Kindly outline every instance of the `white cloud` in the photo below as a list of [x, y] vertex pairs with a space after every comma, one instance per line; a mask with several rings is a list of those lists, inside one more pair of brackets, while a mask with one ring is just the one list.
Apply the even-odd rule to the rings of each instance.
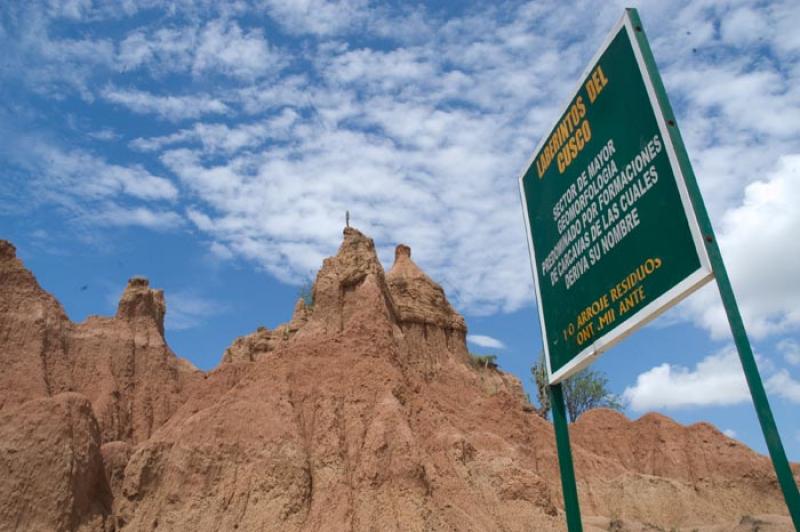
[[222, 21], [215, 21], [205, 26], [200, 35], [200, 41], [195, 53], [192, 69], [195, 74], [210, 71], [218, 71], [231, 75], [244, 78], [253, 78], [263, 74], [279, 63], [279, 57], [271, 51], [260, 29], [245, 32], [235, 23], [226, 23]]
[[467, 341], [476, 345], [487, 348], [498, 349], [505, 349], [505, 344], [501, 341], [493, 337], [484, 335], [468, 334], [467, 337]]
[[162, 160], [202, 202], [195, 210], [205, 223], [197, 226], [233, 252], [256, 260], [281, 279], [299, 279], [337, 248], [343, 212], [350, 209], [354, 224], [374, 237], [381, 249], [402, 241], [410, 243], [420, 264], [444, 285], [459, 308], [474, 313], [513, 310], [532, 300], [531, 282], [515, 177], [534, 144], [523, 118], [555, 113], [553, 102], [536, 90], [544, 79], [568, 81], [581, 66], [577, 54], [523, 68], [537, 52], [535, 45], [555, 45], [555, 36], [522, 45], [508, 34], [525, 39], [529, 29], [519, 23], [486, 39], [478, 50], [465, 33], [481, 31], [478, 17], [468, 27], [447, 28], [432, 46], [400, 48], [382, 52], [365, 48], [352, 50], [331, 45], [322, 49], [315, 60], [323, 85], [314, 85], [304, 78], [288, 78], [286, 86], [274, 87], [265, 101], [257, 91], [239, 93], [248, 109], [256, 110], [280, 100], [305, 109], [288, 128], [286, 142], [272, 145], [260, 153], [242, 154], [222, 162], [204, 159], [209, 146], [235, 130], [187, 129], [167, 138], [136, 140], [138, 148], [155, 149], [202, 138], [204, 150], [174, 149], [162, 154]]
[[79, 20], [87, 16], [91, 12], [93, 0], [51, 0], [46, 4], [50, 16], [57, 17], [61, 17]]
[[228, 260], [233, 258], [233, 254], [228, 247], [223, 244], [216, 242], [212, 242], [209, 247], [211, 254], [221, 260]]
[[[729, 346], [716, 353], [706, 357], [691, 368], [664, 363], [638, 375], [635, 384], [626, 388], [622, 396], [634, 411], [640, 411], [663, 408], [672, 409], [696, 406], [720, 406], [737, 404], [750, 401], [750, 394], [738, 354], [734, 346]], [[759, 370], [766, 390], [770, 395], [781, 397], [793, 403], [800, 403], [800, 382], [792, 376], [786, 368], [777, 368], [772, 360], [756, 355]]]
[[[550, 125], [558, 98], [582, 68], [594, 45], [587, 39], [564, 49], [562, 35], [547, 32], [552, 22], [545, 11], [521, 6], [509, 23], [497, 22], [490, 10], [447, 21], [422, 47], [412, 43], [387, 49], [355, 48], [328, 41], [316, 53], [313, 66], [321, 81], [295, 77], [235, 94], [250, 113], [282, 104], [305, 110], [285, 131], [287, 144], [267, 145], [263, 152], [210, 163], [204, 157], [210, 152], [233, 153], [264, 141], [263, 130], [244, 123], [238, 127], [200, 124], [164, 137], [136, 140], [135, 147], [152, 150], [200, 141], [203, 150], [171, 150], [161, 159], [203, 202], [196, 208], [210, 219], [203, 227], [232, 251], [256, 259], [281, 279], [293, 279], [314, 266], [309, 262], [335, 250], [342, 211], [351, 210], [355, 224], [373, 235], [381, 248], [410, 239], [420, 263], [443, 283], [458, 306], [471, 314], [515, 309], [531, 300], [530, 283], [514, 178], [541, 133]], [[746, 183], [771, 150], [742, 150], [748, 140], [773, 135], [780, 150], [795, 134], [794, 121], [784, 119], [800, 109], [793, 100], [792, 83], [779, 71], [760, 64], [755, 70], [733, 56], [718, 66], [681, 62], [685, 51], [667, 48], [665, 69], [678, 96], [687, 98], [689, 110], [703, 116], [721, 113], [722, 128], [737, 133], [699, 144], [708, 196], [729, 210], [738, 193], [729, 176], [734, 163], [734, 183]], [[751, 304], [742, 304], [757, 336], [793, 324], [778, 293], [768, 301], [763, 291], [750, 291]], [[704, 300], [690, 317], [720, 334], [719, 307]], [[358, 15], [347, 16], [348, 24], [302, 30], [324, 35], [357, 24], [366, 11], [358, 7]], [[313, 6], [309, 4], [270, 5], [273, 14], [282, 12], [286, 21]], [[693, 42], [724, 46], [710, 24]], [[606, 29], [576, 20], [575, 29], [600, 39]], [[737, 289], [747, 264], [728, 259]], [[710, 119], [689, 124], [708, 138]], [[598, 12], [598, 19], [614, 20], [619, 14], [612, 8]], [[726, 234], [742, 235], [736, 226], [720, 232], [724, 246]], [[775, 287], [786, 279], [782, 273], [773, 277]], [[290, 248], [302, 258], [280, 255]], [[797, 300], [795, 295], [783, 293], [784, 301]], [[748, 159], [748, 154], [762, 152], [764, 156]], [[486, 24], [493, 24], [497, 31], [486, 32]], [[767, 220], [765, 224], [775, 230], [779, 225]]]
[[760, 39], [771, 31], [765, 16], [761, 13], [747, 6], [743, 6], [728, 14], [722, 19], [721, 30], [722, 40], [729, 44], [741, 46], [751, 43]]
[[[642, 13], [662, 75], [679, 118], [682, 133], [713, 220], [718, 222], [729, 208], [741, 200], [741, 194], [747, 184], [762, 178], [782, 155], [800, 152], [800, 94], [795, 43], [800, 44], [792, 31], [781, 33], [800, 19], [797, 2], [779, 0], [766, 5], [749, 2], [687, 2], [677, 9], [674, 4], [662, 3], [643, 6]], [[658, 21], [659, 32], [653, 32], [655, 23], [647, 21]]]
[[781, 397], [791, 402], [800, 404], [800, 381], [793, 378], [786, 369], [781, 369], [766, 380], [765, 385], [767, 390], [773, 394]]
[[657, 366], [639, 375], [634, 385], [625, 389], [622, 397], [634, 411], [641, 411], [662, 408], [681, 408], [693, 406], [705, 406], [730, 405], [748, 401], [750, 397], [743, 371], [736, 350], [729, 347], [700, 361], [693, 369], [665, 364]]
[[[36, 2], [23, 2], [18, 4], [8, 3], [4, 4], [4, 15], [0, 32], [0, 47], [3, 51], [3, 66], [0, 70], [0, 79], [5, 84], [22, 82], [33, 92], [57, 99], [62, 99], [75, 90], [86, 102], [93, 99], [91, 81], [97, 74], [110, 68], [114, 61], [114, 45], [112, 40], [105, 38], [62, 38], [51, 33], [48, 16], [60, 16], [56, 13], [46, 14]], [[63, 16], [70, 13], [79, 19], [81, 10], [77, 7], [62, 12]]]
[[792, 31], [786, 31], [795, 25], [800, 16], [800, 6], [797, 2], [786, 1], [782, 2], [775, 2], [769, 7], [770, 23], [773, 31], [768, 34], [771, 37], [773, 45], [782, 52], [797, 52], [800, 48], [800, 35]]
[[[531, 285], [518, 211], [493, 209], [489, 198], [497, 194], [488, 183], [479, 183], [492, 172], [481, 152], [453, 146], [444, 150], [396, 149], [393, 144], [374, 135], [345, 130], [320, 130], [305, 122], [292, 127], [292, 143], [273, 147], [265, 152], [234, 157], [223, 164], [204, 165], [199, 153], [184, 149], [167, 151], [161, 159], [212, 211], [203, 210], [205, 223], [197, 225], [234, 251], [264, 261], [264, 266], [280, 278], [299, 278], [319, 266], [321, 258], [335, 251], [339, 241], [344, 211], [350, 209], [354, 224], [376, 238], [381, 247], [404, 241], [411, 244], [420, 263], [447, 286], [450, 296], [475, 310], [480, 307], [497, 308], [497, 290], [503, 290], [499, 297], [517, 307], [532, 297], [522, 288]], [[489, 241], [507, 246], [497, 250], [497, 267], [489, 271], [475, 260]], [[517, 206], [513, 184], [509, 183], [503, 192], [510, 204]], [[459, 263], [458, 285], [449, 275], [453, 263]], [[463, 182], [464, 191], [456, 191], [458, 180]], [[460, 168], [470, 168], [473, 174], [464, 174]]]
[[170, 230], [181, 226], [185, 222], [179, 214], [169, 210], [156, 210], [143, 206], [127, 207], [111, 202], [106, 202], [96, 212], [85, 214], [84, 219], [100, 226], [137, 226], [155, 230]]
[[730, 438], [735, 438], [737, 434], [735, 430], [729, 428], [722, 431], [724, 435], [725, 435]]
[[103, 141], [112, 141], [120, 139], [120, 135], [110, 128], [104, 128], [97, 131], [89, 132], [88, 136], [95, 139]]
[[67, 214], [70, 222], [98, 227], [123, 226], [138, 226], [161, 230], [172, 229], [183, 225], [183, 218], [172, 209], [179, 195], [178, 190], [171, 180], [153, 174], [138, 164], [114, 164], [97, 155], [81, 149], [66, 149], [35, 136], [20, 134], [10, 138], [0, 152], [11, 175], [22, 175], [31, 198], [21, 206], [25, 209], [54, 205]]
[[117, 68], [124, 71], [147, 67], [157, 75], [172, 72], [189, 72], [195, 77], [207, 74], [218, 74], [250, 80], [278, 71], [285, 62], [280, 52], [272, 48], [265, 38], [261, 29], [244, 30], [235, 22], [218, 18], [201, 26], [189, 25], [177, 28], [162, 28], [152, 31], [139, 29], [130, 33], [121, 41], [116, 59]]
[[194, 118], [209, 114], [224, 114], [230, 111], [229, 107], [221, 100], [207, 95], [186, 95], [178, 96], [170, 95], [162, 96], [139, 90], [130, 90], [108, 87], [101, 92], [103, 98], [113, 103], [120, 104], [134, 112], [142, 114], [154, 114], [165, 120], [176, 121]]
[[69, 196], [90, 201], [118, 196], [136, 200], [151, 201], [174, 201], [178, 196], [178, 190], [169, 179], [154, 175], [141, 166], [113, 164], [98, 156], [82, 149], [65, 149], [36, 137], [20, 135], [10, 139], [2, 152], [12, 164], [19, 166], [31, 175], [30, 183], [37, 188], [37, 192], [41, 197], [53, 199], [62, 196]]
[[[729, 209], [722, 218], [718, 234], [719, 245], [726, 263], [748, 331], [755, 338], [797, 329], [800, 325], [800, 283], [796, 282], [797, 267], [800, 263], [800, 246], [793, 245], [800, 230], [800, 177], [800, 155], [788, 155], [780, 158], [775, 168], [762, 180], [756, 181], [746, 187], [741, 204]], [[712, 286], [689, 299], [683, 308], [689, 317], [709, 330], [715, 338], [725, 338], [729, 333], [729, 327], [716, 288]]]
[[268, 119], [250, 123], [241, 123], [234, 127], [219, 123], [196, 123], [190, 128], [183, 129], [169, 135], [149, 138], [138, 138], [131, 142], [133, 148], [143, 151], [159, 151], [165, 147], [177, 144], [200, 143], [204, 152], [213, 153], [232, 154], [242, 149], [259, 147], [269, 140], [286, 140], [289, 129], [297, 119], [297, 112], [287, 109], [277, 115]]
[[785, 361], [792, 365], [800, 365], [800, 344], [795, 339], [787, 338], [778, 342], [777, 347], [778, 352], [782, 354]]
[[165, 320], [165, 326], [167, 330], [179, 331], [194, 328], [203, 324], [210, 318], [228, 311], [227, 305], [191, 292], [178, 292], [165, 294], [167, 309]]
[[[116, 9], [78, 2], [17, 19], [31, 21], [0, 35], [12, 65], [4, 81], [23, 76], [31, 90], [67, 96], [75, 90], [87, 101], [96, 95], [141, 115], [134, 122], [124, 115], [98, 118], [93, 131], [112, 126], [154, 169], [160, 162], [181, 182], [190, 221], [223, 253], [250, 259], [282, 280], [301, 280], [338, 246], [344, 210], [350, 210], [355, 225], [374, 236], [383, 256], [399, 240], [412, 244], [416, 260], [445, 287], [459, 310], [474, 314], [515, 310], [532, 301], [531, 281], [515, 178], [607, 31], [621, 14], [621, 4], [581, 2], [569, 10], [556, 2], [517, 3], [498, 8], [488, 4], [464, 6], [456, 12], [414, 5], [392, 8], [358, 0], [263, 0], [254, 11], [249, 3], [174, 3], [160, 18], [127, 18], [123, 35], [95, 34], [85, 22], [124, 17], [153, 5], [145, 0]], [[800, 38], [793, 29], [800, 15], [796, 2], [726, 3], [708, 2], [647, 3], [641, 11], [711, 213], [750, 332], [756, 337], [795, 330], [800, 322], [794, 303], [800, 300], [790, 265], [800, 263], [791, 237], [798, 231], [796, 155], [800, 151]], [[722, 336], [726, 323], [712, 289], [703, 291], [683, 307], [684, 316]], [[175, 211], [157, 203], [175, 198], [131, 196], [140, 177], [110, 188], [143, 203], [123, 207], [154, 213]], [[280, 25], [280, 47], [273, 41], [265, 16]], [[53, 17], [65, 17], [72, 33], [55, 31]], [[152, 119], [204, 121], [179, 126]]]
[[263, 3], [274, 20], [280, 24], [287, 31], [293, 33], [311, 33], [323, 35], [333, 34], [345, 31], [365, 21], [367, 14], [367, 0], [264, 0]]

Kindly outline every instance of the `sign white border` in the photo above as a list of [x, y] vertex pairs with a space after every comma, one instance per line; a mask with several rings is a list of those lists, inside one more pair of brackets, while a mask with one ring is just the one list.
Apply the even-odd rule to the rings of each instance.
[[623, 28], [627, 32], [649, 98], [677, 185], [685, 214], [700, 263], [700, 267], [653, 301], [649, 303], [629, 317], [620, 325], [597, 338], [555, 373], [551, 371], [549, 348], [540, 288], [540, 282], [532, 236], [532, 230], [523, 181], [525, 176], [549, 137], [550, 132], [542, 138], [518, 179], [527, 235], [529, 252], [537, 299], [537, 305], [548, 373], [549, 384], [555, 384], [585, 368], [604, 352], [713, 279], [713, 272], [700, 228], [692, 204], [674, 145], [648, 69], [645, 63], [631, 19], [627, 11], [613, 28], [580, 77], [576, 86], [558, 118], [564, 114], [605, 51]]

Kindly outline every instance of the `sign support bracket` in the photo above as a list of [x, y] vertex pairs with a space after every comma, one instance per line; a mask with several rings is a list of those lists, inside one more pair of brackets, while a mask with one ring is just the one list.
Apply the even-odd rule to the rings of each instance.
[[550, 399], [553, 416], [555, 436], [556, 436], [557, 450], [568, 531], [573, 532], [582, 532], [582, 525], [569, 437], [568, 423], [561, 382], [549, 386]]
[[687, 188], [697, 220], [704, 237], [704, 241], [717, 285], [752, 398], [773, 465], [795, 528], [800, 530], [800, 496], [767, 397], [721, 253], [717, 244], [713, 229], [673, 113], [636, 9], [627, 9], [628, 14], [634, 26], [637, 40], [642, 52], [668, 126], [669, 133], [676, 150]]

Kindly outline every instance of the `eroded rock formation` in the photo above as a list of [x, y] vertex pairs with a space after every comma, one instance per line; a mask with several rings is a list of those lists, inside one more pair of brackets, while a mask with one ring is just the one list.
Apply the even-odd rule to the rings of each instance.
[[236, 339], [226, 350], [221, 361], [225, 363], [242, 362], [251, 362], [263, 355], [273, 351], [283, 343], [288, 342], [308, 320], [311, 310], [307, 308], [303, 298], [297, 300], [291, 322], [280, 325], [271, 331], [265, 327], [260, 327], [253, 333]]
[[99, 428], [87, 398], [77, 393], [61, 393], [50, 397], [42, 397], [0, 410], [0, 530], [103, 530], [112, 509], [112, 495], [106, 478], [100, 449], [101, 439]]
[[[114, 318], [94, 317], [75, 325], [16, 258], [10, 243], [0, 243], [0, 359], [10, 371], [0, 374], [0, 465], [9, 473], [0, 477], [0, 529], [40, 528], [62, 530], [564, 530], [552, 426], [531, 412], [517, 379], [501, 371], [469, 365], [464, 319], [449, 304], [443, 290], [412, 261], [410, 248], [398, 245], [394, 266], [385, 274], [370, 238], [348, 227], [338, 254], [325, 260], [313, 286], [313, 306], [299, 300], [290, 322], [270, 330], [264, 328], [232, 342], [217, 369], [204, 375], [173, 355], [163, 339], [164, 296], [142, 279], [131, 279]], [[618, 518], [630, 523], [654, 523], [664, 528], [739, 523], [743, 514], [786, 513], [768, 460], [705, 424], [684, 427], [656, 414], [632, 421], [617, 413], [601, 410], [585, 414], [572, 429], [583, 514]]]
[[162, 291], [150, 289], [147, 279], [132, 278], [121, 298], [116, 316], [112, 318], [92, 316], [80, 324], [72, 323], [56, 300], [42, 289], [33, 276], [16, 257], [13, 245], [0, 240], [0, 362], [4, 370], [0, 373], [0, 408], [65, 392], [78, 392], [89, 398], [99, 425], [102, 442], [119, 440], [135, 443], [145, 440], [170, 417], [183, 401], [187, 387], [203, 376], [190, 363], [175, 356], [164, 341], [164, 326], [165, 305]]

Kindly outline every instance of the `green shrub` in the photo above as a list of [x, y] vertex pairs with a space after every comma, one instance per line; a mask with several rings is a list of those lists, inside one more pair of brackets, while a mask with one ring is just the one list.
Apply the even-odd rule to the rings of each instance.
[[[604, 373], [586, 368], [561, 382], [563, 393], [570, 422], [575, 422], [582, 413], [593, 408], [603, 407], [621, 411], [625, 408], [620, 397], [610, 392], [608, 388], [608, 379]], [[534, 407], [536, 412], [544, 419], [548, 419], [551, 406], [550, 402], [548, 377], [544, 352], [542, 350], [538, 361], [531, 369], [532, 377], [537, 389], [538, 407]]]

